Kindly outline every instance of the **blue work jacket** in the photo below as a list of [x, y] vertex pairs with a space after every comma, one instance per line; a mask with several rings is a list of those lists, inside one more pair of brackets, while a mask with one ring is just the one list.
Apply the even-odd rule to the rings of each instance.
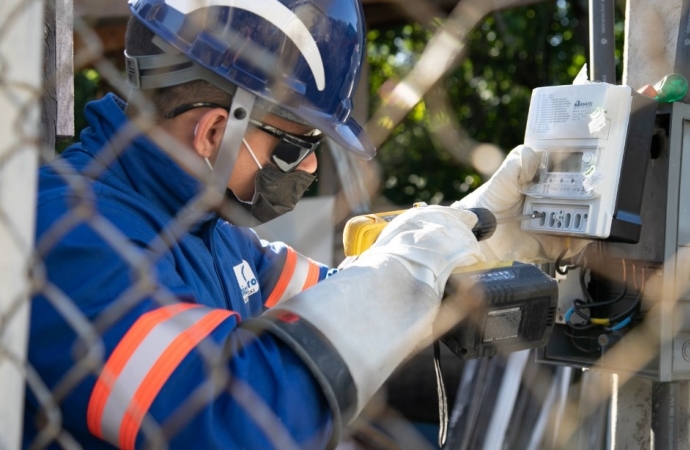
[[[285, 244], [261, 241], [251, 229], [237, 227], [209, 213], [187, 225], [187, 206], [203, 187], [135, 127], [124, 114], [125, 103], [111, 94], [86, 106], [87, 127], [81, 135], [81, 140], [40, 170], [36, 235], [38, 266], [31, 315], [28, 362], [39, 378], [28, 377], [24, 422], [24, 447], [43, 439], [56, 445], [58, 439], [74, 439], [85, 448], [140, 447], [163, 441], [171, 448], [237, 448], [324, 447], [332, 428], [331, 416], [321, 391], [308, 369], [292, 351], [269, 334], [257, 335], [237, 326], [242, 320], [259, 315], [269, 307], [327, 277], [330, 269], [301, 255]], [[58, 409], [44, 401], [46, 391], [56, 399]], [[67, 432], [62, 437], [46, 424], [46, 420]]]

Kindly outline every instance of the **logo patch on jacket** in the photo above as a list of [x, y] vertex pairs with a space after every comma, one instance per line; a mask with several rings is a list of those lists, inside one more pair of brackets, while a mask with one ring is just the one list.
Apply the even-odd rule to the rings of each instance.
[[244, 260], [233, 268], [245, 303], [247, 303], [249, 296], [259, 291], [259, 284], [257, 279], [247, 261]]

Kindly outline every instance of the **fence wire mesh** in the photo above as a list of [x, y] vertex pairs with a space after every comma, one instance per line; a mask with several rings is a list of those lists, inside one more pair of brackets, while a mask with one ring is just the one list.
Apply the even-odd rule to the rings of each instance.
[[[182, 241], [197, 228], [200, 217], [219, 207], [233, 221], [244, 222], [243, 211], [224, 204], [204, 163], [159, 126], [150, 100], [126, 87], [122, 66], [109, 53], [92, 23], [82, 17], [73, 17], [74, 35], [79, 44], [73, 58], [56, 63], [94, 69], [113, 91], [136, 107], [137, 113], [99, 149], [99, 156], [78, 167], [57, 158], [43, 168], [61, 188], [58, 200], [47, 195], [41, 201], [60, 201], [59, 212], [43, 225], [34, 244], [34, 162], [39, 156], [37, 112], [46, 86], [55, 87], [56, 79], [46, 78], [40, 87], [37, 58], [44, 41], [34, 36], [19, 47], [10, 36], [22, 23], [30, 30], [44, 5], [36, 0], [7, 1], [0, 6], [0, 94], [7, 119], [0, 126], [0, 237], [2, 241], [0, 341], [0, 374], [19, 374], [31, 406], [24, 406], [19, 385], [7, 384], [1, 408], [2, 423], [22, 422], [34, 431], [24, 448], [87, 448], [97, 442], [89, 435], [95, 428], [114, 445], [125, 447], [166, 448], [209, 404], [224, 396], [267, 437], [262, 443], [277, 448], [300, 448], [291, 432], [258, 391], [232, 373], [232, 361], [257, 339], [244, 338], [231, 347], [194, 327], [200, 317], [178, 314], [176, 309], [189, 300], [189, 290], [160, 276], [160, 267], [176, 257]], [[535, 353], [506, 355], [463, 363], [449, 352], [442, 357], [450, 399], [450, 428], [446, 448], [582, 448], [584, 442], [594, 442], [593, 448], [603, 448], [612, 438], [611, 415], [600, 411], [616, 406], [617, 393], [627, 382], [647, 390], [636, 374], [658, 379], [658, 365], [670, 364], [659, 337], [677, 298], [663, 260], [651, 263], [615, 258], [617, 268], [607, 268], [612, 259], [602, 257], [604, 246], [594, 245], [582, 260], [611, 277], [613, 286], [624, 285], [627, 304], [639, 303], [644, 320], [625, 334], [626, 345], [593, 344], [591, 335], [569, 337], [582, 350], [572, 365], [606, 369], [610, 372], [588, 371], [534, 363]], [[438, 82], [465, 57], [467, 36], [490, 13], [537, 2], [462, 0], [448, 15], [433, 2], [397, 2], [398, 7], [411, 17], [434, 24], [432, 37], [406, 77], [386, 91], [367, 128], [377, 145], [386, 141], [399, 123], [420, 100], [440, 120], [429, 125], [440, 143], [461, 164], [474, 165], [482, 176], [490, 176], [503, 155], [495, 146], [479, 145], [452, 115], [448, 95]], [[203, 189], [183, 205], [145, 241], [127, 231], [139, 219], [107, 211], [99, 201], [103, 181], [127, 161], [129, 147], [145, 133], [178, 166], [201, 181]], [[434, 448], [427, 436], [438, 420], [436, 389], [429, 348], [407, 361], [346, 432], [340, 448]], [[183, 341], [201, 358], [200, 379], [170, 410], [161, 423], [147, 410], [166, 380], [145, 378], [140, 372], [156, 364], [173, 364], [174, 355], [146, 354], [128, 365], [115, 357], [111, 333], [157, 311], [168, 319], [171, 329], [148, 337], [162, 339], [184, 331]], [[345, 218], [379, 204], [380, 169], [347, 156], [334, 147], [332, 182], [337, 188], [331, 222], [325, 225], [340, 230]], [[22, 334], [40, 333], [41, 342], [54, 341], [55, 354], [37, 364], [33, 357], [46, 349], [30, 348], [27, 362]], [[86, 388], [101, 393], [94, 406], [101, 413], [86, 419], [86, 410], [73, 400]], [[78, 258], [85, 263], [76, 274], [59, 274], [64, 258]], [[118, 431], [96, 422], [105, 414], [119, 415], [123, 427]], [[61, 317], [59, 327], [41, 322], [42, 307]], [[639, 424], [638, 443], [649, 442], [650, 421]], [[105, 298], [94, 279], [101, 283], [121, 283]], [[0, 441], [2, 448], [17, 448], [11, 429]], [[211, 310], [207, 320], [225, 321], [229, 316]], [[129, 386], [119, 377], [124, 372], [139, 382]], [[35, 328], [24, 327], [30, 305]], [[84, 241], [74, 240], [78, 230], [86, 236]], [[150, 325], [138, 339], [144, 340], [154, 325]], [[18, 68], [34, 71], [17, 77]], [[341, 257], [337, 256], [326, 264], [337, 265]], [[599, 293], [607, 300], [613, 293]]]

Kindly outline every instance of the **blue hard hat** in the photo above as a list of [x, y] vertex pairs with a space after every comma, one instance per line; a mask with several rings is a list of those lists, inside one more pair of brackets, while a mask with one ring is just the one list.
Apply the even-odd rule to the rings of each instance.
[[241, 87], [257, 96], [257, 106], [292, 120], [317, 128], [342, 146], [368, 159], [375, 155], [375, 147], [361, 127], [352, 117], [352, 98], [360, 76], [366, 48], [362, 7], [359, 0], [128, 0], [132, 13], [159, 37], [195, 63], [211, 71], [233, 85]]

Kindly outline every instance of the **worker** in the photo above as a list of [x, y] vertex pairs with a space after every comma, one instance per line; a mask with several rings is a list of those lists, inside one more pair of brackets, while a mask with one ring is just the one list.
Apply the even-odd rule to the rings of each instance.
[[[317, 162], [314, 150], [325, 136], [364, 158], [373, 157], [375, 148], [351, 115], [353, 94], [361, 72], [365, 46], [360, 0], [130, 0], [131, 17], [126, 34], [127, 83], [132, 89], [127, 103], [112, 93], [86, 106], [87, 124], [80, 141], [40, 170], [36, 238], [37, 258], [42, 261], [31, 306], [29, 370], [24, 418], [24, 446], [79, 445], [90, 449], [120, 447], [219, 448], [323, 448], [335, 446], [347, 426], [396, 367], [427, 340], [451, 269], [486, 259], [471, 231], [477, 218], [461, 206], [416, 208], [394, 219], [370, 250], [336, 270], [304, 257], [285, 244], [260, 240], [252, 230], [238, 225], [243, 211], [261, 223], [291, 210], [313, 180]], [[517, 207], [522, 198], [516, 187], [531, 152], [517, 149], [484, 190], [467, 202], [504, 210]], [[505, 236], [486, 249], [496, 258], [507, 244]], [[529, 248], [532, 256], [540, 257], [539, 242]]]

